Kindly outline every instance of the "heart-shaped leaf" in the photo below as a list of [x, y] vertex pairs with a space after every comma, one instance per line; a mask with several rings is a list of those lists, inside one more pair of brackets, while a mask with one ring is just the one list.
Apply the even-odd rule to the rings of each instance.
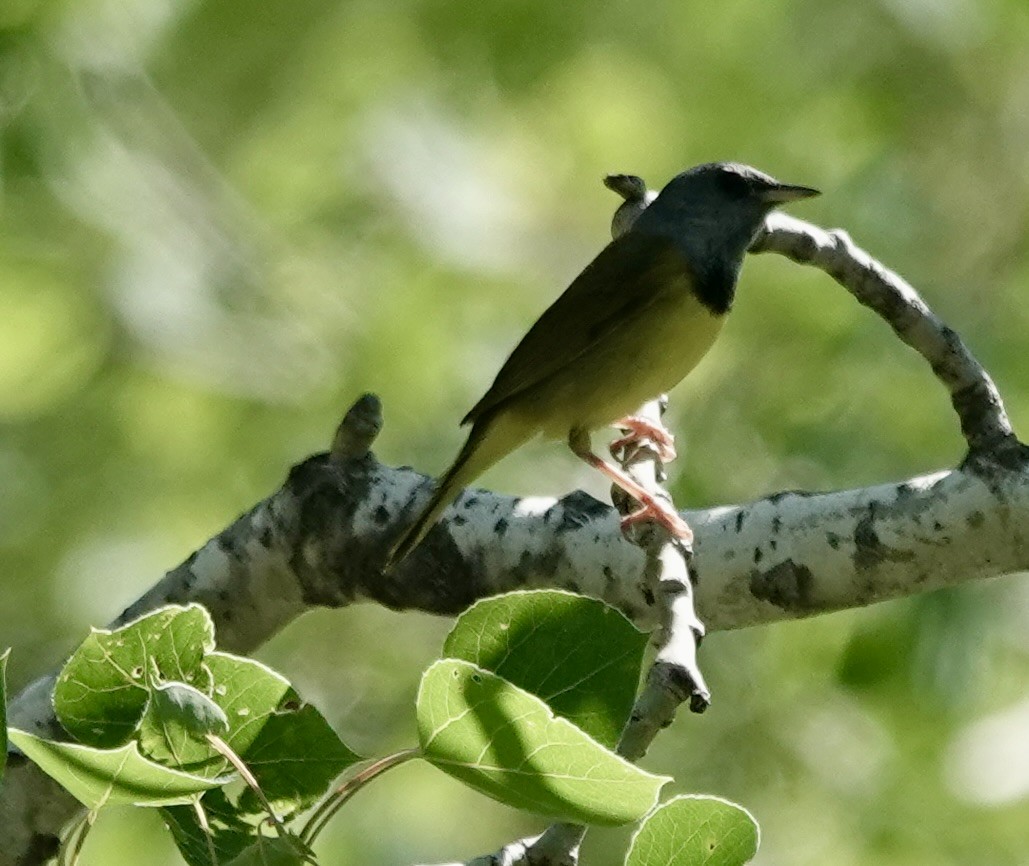
[[565, 821], [612, 825], [638, 820], [655, 805], [660, 789], [670, 779], [649, 774], [614, 754], [564, 718], [557, 717], [542, 700], [491, 672], [466, 661], [447, 659], [434, 663], [423, 676], [417, 700], [417, 717], [421, 747], [426, 759], [455, 778], [504, 803]]
[[647, 818], [636, 832], [626, 859], [626, 866], [741, 866], [756, 855], [759, 842], [759, 827], [749, 812], [734, 803], [712, 796], [686, 795], [674, 798], [657, 809]]
[[148, 701], [150, 687], [164, 681], [180, 681], [206, 692], [210, 687], [210, 676], [202, 664], [203, 655], [214, 648], [214, 630], [209, 614], [201, 605], [193, 604], [185, 607], [173, 605], [159, 609], [116, 630], [93, 630], [67, 662], [58, 677], [54, 692], [54, 709], [63, 727], [79, 742], [98, 748], [112, 748], [126, 742], [135, 731]]
[[443, 656], [468, 660], [543, 699], [557, 715], [565, 717], [606, 746], [614, 747], [634, 704], [647, 638], [620, 612], [599, 600], [555, 590], [513, 592], [478, 602], [460, 616], [446, 639]]

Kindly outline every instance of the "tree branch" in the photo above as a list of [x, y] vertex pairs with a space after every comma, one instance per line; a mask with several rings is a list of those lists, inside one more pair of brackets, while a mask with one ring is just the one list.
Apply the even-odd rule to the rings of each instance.
[[[371, 600], [393, 608], [452, 615], [484, 596], [525, 587], [559, 587], [603, 598], [643, 625], [657, 624], [656, 601], [646, 579], [644, 554], [621, 536], [615, 511], [579, 490], [558, 500], [516, 498], [467, 489], [414, 554], [386, 578], [378, 570], [395, 529], [406, 516], [412, 496], [425, 497], [432, 481], [408, 468], [385, 467], [368, 451], [382, 422], [378, 399], [365, 395], [347, 412], [330, 453], [316, 455], [293, 467], [282, 488], [252, 508], [167, 575], [118, 618], [116, 625], [164, 603], [196, 601], [210, 608], [222, 647], [233, 652], [251, 652], [307, 609]], [[1029, 569], [1029, 450], [1014, 437], [995, 386], [955, 333], [940, 322], [909, 285], [858, 248], [844, 235], [778, 215], [754, 245], [821, 268], [886, 319], [903, 340], [925, 356], [951, 394], [970, 452], [960, 468], [875, 487], [826, 493], [784, 492], [743, 505], [683, 512], [695, 532], [696, 609], [711, 631], [824, 613]], [[59, 831], [77, 811], [77, 803], [22, 757], [14, 754], [0, 796], [0, 866], [40, 864], [53, 855]], [[52, 736], [57, 730], [49, 700], [51, 678], [42, 678], [22, 692], [10, 707], [10, 724]]]

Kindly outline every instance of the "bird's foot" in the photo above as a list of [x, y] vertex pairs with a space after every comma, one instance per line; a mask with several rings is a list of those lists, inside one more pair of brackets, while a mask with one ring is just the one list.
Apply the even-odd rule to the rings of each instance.
[[610, 454], [617, 459], [619, 452], [630, 446], [637, 446], [644, 443], [653, 445], [657, 452], [660, 460], [665, 463], [673, 461], [677, 455], [674, 436], [662, 425], [644, 418], [635, 416], [629, 416], [616, 422], [612, 426], [629, 431], [627, 434], [612, 441], [609, 446]]
[[670, 506], [653, 497], [648, 495], [645, 501], [641, 500], [641, 507], [621, 519], [621, 529], [624, 533], [639, 523], [648, 522], [654, 522], [666, 529], [670, 534], [680, 539], [688, 549], [692, 549], [693, 533], [687, 522]]
[[640, 508], [622, 519], [621, 526], [624, 531], [636, 523], [649, 520], [658, 523], [674, 536], [679, 538], [688, 548], [692, 546], [693, 533], [686, 521], [681, 518], [671, 505], [658, 498], [622, 470], [606, 462], [590, 450], [588, 432], [583, 429], [574, 429], [569, 436], [569, 446], [574, 453], [591, 466], [598, 470], [640, 504]]

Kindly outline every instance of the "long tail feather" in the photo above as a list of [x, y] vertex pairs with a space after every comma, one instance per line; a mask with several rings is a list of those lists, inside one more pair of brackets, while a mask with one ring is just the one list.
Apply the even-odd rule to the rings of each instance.
[[509, 428], [502, 418], [478, 421], [473, 427], [466, 442], [452, 465], [440, 479], [432, 497], [414, 521], [401, 535], [387, 555], [384, 571], [388, 572], [407, 557], [422, 540], [439, 518], [445, 509], [454, 501], [466, 485], [501, 458], [523, 442], [528, 436]]

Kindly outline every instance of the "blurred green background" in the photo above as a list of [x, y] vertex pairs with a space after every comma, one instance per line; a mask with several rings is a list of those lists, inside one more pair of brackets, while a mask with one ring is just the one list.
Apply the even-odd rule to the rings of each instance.
[[[14, 645], [10, 674], [14, 689], [56, 664], [92, 624], [104, 624], [171, 566], [280, 483], [289, 464], [326, 446], [342, 411], [365, 389], [383, 396], [387, 422], [376, 449], [382, 459], [439, 472], [461, 441], [457, 424], [524, 329], [606, 241], [616, 198], [599, 183], [606, 172], [637, 172], [657, 188], [687, 165], [736, 158], [826, 194], [792, 212], [848, 231], [878, 258], [908, 277], [993, 372], [1018, 430], [1029, 430], [1029, 8], [1023, 0], [789, 0], [445, 3], [441, 0], [3, 0], [0, 20], [0, 645]], [[1029, 864], [1029, 582], [1018, 577], [811, 621], [711, 636], [703, 652], [716, 703], [701, 719], [684, 713], [647, 758], [648, 767], [676, 773], [676, 790], [717, 792], [749, 806], [764, 828], [759, 864]], [[958, 463], [963, 445], [946, 397], [921, 361], [825, 276], [765, 255], [747, 262], [735, 313], [712, 354], [673, 398], [672, 424], [686, 450], [674, 487], [680, 505], [723, 505], [791, 486], [828, 489], [886, 481]], [[292, 678], [358, 751], [373, 754], [412, 744], [414, 688], [449, 625], [443, 620], [366, 608], [310, 614], [259, 654]], [[400, 864], [469, 857], [544, 826], [474, 795], [429, 769], [408, 765], [358, 797], [324, 838], [324, 863]], [[558, 445], [538, 445], [504, 461], [482, 483], [509, 492], [559, 495], [580, 486], [602, 497], [606, 489]], [[103, 815], [85, 850], [84, 864], [177, 863], [154, 815], [130, 810]], [[628, 830], [591, 834], [584, 853], [592, 864], [619, 863]]]

